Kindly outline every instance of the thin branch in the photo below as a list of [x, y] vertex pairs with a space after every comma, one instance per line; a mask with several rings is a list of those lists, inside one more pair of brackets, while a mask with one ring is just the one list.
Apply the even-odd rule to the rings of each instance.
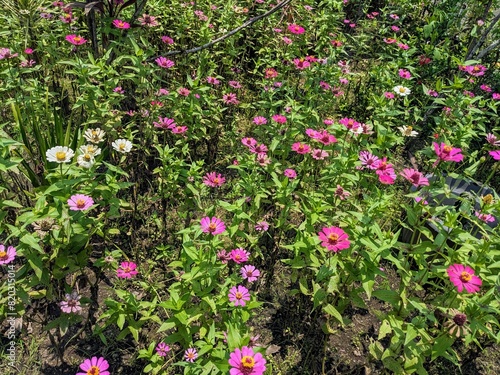
[[497, 40], [494, 42], [489, 46], [478, 53], [477, 58], [477, 59], [481, 59], [483, 57], [500, 44], [500, 40]]
[[[161, 56], [172, 56], [182, 54], [187, 54], [197, 52], [209, 48], [218, 43], [226, 39], [244, 29], [250, 26], [256, 22], [264, 18], [269, 16], [289, 4], [293, 0], [285, 0], [277, 5], [267, 12], [255, 17], [248, 20], [238, 27], [234, 29], [220, 37], [211, 41], [211, 42], [205, 44], [197, 47], [185, 50], [176, 50], [168, 52]], [[148, 59], [148, 61], [155, 60], [156, 56]]]

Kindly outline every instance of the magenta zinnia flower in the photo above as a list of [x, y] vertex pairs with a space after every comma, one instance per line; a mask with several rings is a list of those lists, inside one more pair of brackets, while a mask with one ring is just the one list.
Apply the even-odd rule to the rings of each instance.
[[107, 371], [109, 365], [107, 361], [102, 357], [96, 358], [98, 357], [92, 357], [91, 359], [87, 359], [80, 365], [80, 369], [85, 372], [80, 372], [75, 375], [110, 375], [109, 371]]
[[74, 45], [81, 45], [85, 43], [86, 43], [87, 40], [80, 36], [78, 36], [74, 34], [70, 34], [65, 37], [66, 41]]
[[240, 271], [243, 278], [250, 282], [256, 281], [260, 275], [260, 271], [257, 269], [252, 265], [247, 265], [243, 267], [242, 267]]
[[291, 179], [293, 179], [297, 177], [297, 174], [295, 170], [291, 169], [285, 169], [284, 174], [287, 177]]
[[7, 264], [11, 263], [15, 258], [17, 254], [16, 250], [13, 246], [9, 246], [6, 251], [4, 244], [0, 244], [0, 265]]
[[70, 197], [67, 202], [69, 206], [69, 209], [75, 211], [80, 211], [89, 209], [94, 203], [93, 199], [89, 196], [88, 196], [81, 194], [77, 194]]
[[435, 164], [436, 165], [440, 160], [445, 161], [450, 161], [459, 162], [463, 160], [463, 156], [461, 153], [461, 149], [459, 148], [454, 148], [451, 146], [449, 146], [444, 143], [438, 144], [434, 142], [433, 141], [433, 145], [436, 153], [438, 157], [438, 159]]
[[287, 122], [287, 120], [285, 116], [280, 114], [276, 114], [272, 116], [273, 121], [277, 122], [278, 123], [283, 124]]
[[265, 117], [261, 116], [258, 116], [254, 118], [253, 121], [256, 125], [262, 125], [267, 123], [267, 119]]
[[378, 164], [379, 158], [376, 156], [367, 151], [361, 151], [359, 154], [359, 160], [361, 161], [362, 165], [367, 167], [370, 169], [377, 169], [376, 165]]
[[161, 56], [156, 59], [155, 60], [158, 66], [163, 68], [168, 69], [174, 66], [175, 64], [174, 62], [164, 57]]
[[203, 219], [202, 217], [200, 224], [201, 224], [201, 228], [203, 233], [209, 233], [213, 235], [216, 235], [224, 232], [226, 228], [224, 222], [219, 219], [215, 217], [209, 218], [211, 217], [204, 217]]
[[136, 271], [137, 265], [133, 262], [122, 262], [119, 267], [117, 271], [117, 277], [121, 278], [125, 278], [129, 279], [138, 274], [138, 271]]
[[310, 146], [309, 145], [298, 142], [297, 142], [293, 144], [291, 149], [296, 152], [300, 154], [306, 154], [310, 152], [311, 150]]
[[159, 357], [165, 357], [170, 350], [170, 349], [169, 345], [168, 345], [163, 342], [158, 343], [158, 344], [155, 349]]
[[476, 217], [481, 220], [485, 222], [493, 222], [495, 221], [495, 217], [493, 215], [489, 214], [487, 214], [479, 212], [476, 211], [475, 214]]
[[234, 303], [234, 306], [245, 306], [247, 301], [251, 300], [250, 299], [250, 295], [248, 289], [241, 285], [236, 287], [231, 288], [228, 295], [229, 299], [229, 301]]
[[302, 26], [295, 24], [290, 24], [288, 27], [289, 32], [293, 34], [299, 35], [304, 33], [305, 31], [305, 30]]
[[229, 375], [262, 375], [266, 370], [266, 361], [264, 357], [259, 353], [255, 354], [251, 348], [245, 346], [241, 348], [243, 349], [236, 348], [235, 351], [230, 354], [229, 364], [232, 368], [230, 370]]
[[500, 150], [496, 150], [498, 151], [489, 151], [490, 156], [495, 160], [500, 160]]
[[349, 248], [351, 242], [348, 240], [348, 236], [343, 230], [338, 227], [333, 226], [331, 227], [324, 227], [318, 234], [319, 238], [322, 242], [321, 245], [327, 248], [327, 250], [335, 252]]
[[117, 28], [122, 29], [128, 29], [130, 28], [130, 24], [124, 21], [117, 19], [113, 21], [113, 25]]
[[428, 179], [424, 177], [422, 173], [414, 169], [404, 169], [402, 173], [399, 174], [409, 181], [416, 187], [423, 185], [427, 186], [430, 184], [429, 183]]
[[220, 173], [212, 172], [211, 172], [206, 174], [203, 178], [203, 182], [206, 186], [213, 187], [219, 187], [223, 185], [225, 181], [225, 179]]
[[231, 260], [232, 260], [236, 263], [240, 264], [245, 262], [248, 261], [250, 254], [248, 251], [242, 248], [238, 248], [232, 250], [229, 255]]
[[474, 293], [478, 292], [482, 283], [481, 279], [477, 276], [474, 275], [474, 270], [470, 267], [459, 264], [455, 264], [450, 266], [447, 270], [447, 272], [451, 282], [457, 287], [458, 292], [462, 292], [465, 286], [465, 288], [468, 293]]

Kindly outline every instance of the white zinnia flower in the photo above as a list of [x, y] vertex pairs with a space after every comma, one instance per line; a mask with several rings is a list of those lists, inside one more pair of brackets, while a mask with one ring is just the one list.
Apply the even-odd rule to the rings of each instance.
[[84, 153], [84, 154], [78, 156], [77, 161], [79, 165], [80, 166], [87, 169], [92, 167], [95, 162], [93, 155], [88, 153]]
[[74, 156], [74, 151], [68, 147], [64, 146], [56, 146], [46, 151], [46, 155], [48, 162], [65, 163], [70, 162], [72, 157]]
[[411, 92], [412, 91], [408, 88], [400, 85], [396, 86], [392, 89], [399, 95], [402, 96], [406, 96], [410, 94]]
[[96, 156], [101, 154], [101, 149], [98, 147], [91, 144], [87, 144], [87, 145], [82, 146], [81, 145], [79, 149], [82, 154], [89, 154], [93, 156]]
[[132, 144], [130, 141], [123, 139], [118, 139], [112, 143], [112, 147], [117, 151], [121, 153], [126, 153], [130, 152], [132, 148]]
[[414, 137], [418, 135], [419, 134], [418, 132], [413, 130], [412, 126], [401, 126], [403, 127], [398, 127], [398, 128], [401, 132], [403, 136], [410, 137]]
[[97, 144], [98, 143], [102, 142], [106, 133], [102, 130], [99, 128], [95, 128], [97, 129], [87, 129], [84, 134], [85, 139], [89, 142]]

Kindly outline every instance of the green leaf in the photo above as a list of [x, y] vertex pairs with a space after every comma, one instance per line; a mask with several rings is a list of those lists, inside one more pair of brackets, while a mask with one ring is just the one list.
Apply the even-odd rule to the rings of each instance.
[[451, 347], [455, 340], [455, 338], [450, 336], [447, 334], [443, 334], [436, 339], [432, 348], [431, 361], [433, 361], [437, 358], [444, 355], [443, 354], [447, 351], [447, 349]]
[[342, 316], [339, 312], [334, 306], [330, 304], [326, 304], [323, 308], [323, 312], [324, 311], [331, 316], [332, 316], [339, 321], [339, 322], [342, 326], [344, 324]]

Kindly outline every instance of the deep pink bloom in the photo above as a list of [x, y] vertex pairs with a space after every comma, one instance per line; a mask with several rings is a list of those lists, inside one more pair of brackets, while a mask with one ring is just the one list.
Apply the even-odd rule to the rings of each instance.
[[74, 34], [70, 34], [65, 37], [66, 41], [74, 45], [81, 45], [85, 43], [86, 43], [87, 40], [80, 36], [78, 36]]
[[267, 79], [276, 78], [278, 76], [278, 72], [273, 68], [266, 68], [264, 72], [265, 74], [265, 78]]
[[285, 116], [280, 114], [276, 114], [272, 116], [273, 121], [274, 121], [278, 123], [282, 124], [286, 123], [287, 120]]
[[495, 100], [500, 100], [500, 93], [493, 93], [492, 95], [492, 99]]
[[101, 375], [110, 375], [109, 371], [107, 371], [109, 365], [107, 361], [102, 357], [96, 358], [98, 357], [92, 357], [91, 359], [87, 359], [80, 365], [80, 369], [85, 372], [80, 372], [75, 375], [92, 375], [96, 374]]
[[77, 194], [70, 197], [67, 202], [69, 206], [69, 209], [75, 211], [80, 211], [89, 209], [94, 203], [93, 199], [89, 196], [88, 196], [81, 194]]
[[15, 258], [17, 254], [16, 249], [12, 246], [8, 246], [7, 250], [5, 249], [5, 245], [1, 244], [0, 245], [0, 265], [8, 264], [12, 262]]
[[190, 348], [185, 351], [184, 357], [186, 361], [194, 363], [193, 362], [198, 358], [198, 354], [196, 349], [194, 348]]
[[241, 268], [240, 272], [243, 278], [244, 279], [245, 279], [249, 282], [253, 282], [257, 280], [260, 276], [260, 271], [253, 266], [254, 265], [245, 265], [245, 266]]
[[429, 182], [427, 178], [423, 176], [423, 174], [417, 170], [413, 169], [404, 169], [402, 173], [399, 174], [402, 176], [413, 184], [413, 186], [417, 187], [423, 185], [428, 186]]
[[354, 119], [350, 118], [343, 118], [339, 120], [339, 123], [345, 126], [349, 130], [357, 128], [360, 126], [360, 123]]
[[359, 154], [359, 159], [361, 162], [363, 166], [365, 166], [370, 169], [377, 169], [376, 164], [379, 160], [380, 159], [376, 156], [367, 151], [361, 151]]
[[239, 285], [239, 286], [231, 288], [228, 295], [229, 299], [229, 301], [234, 303], [234, 306], [245, 306], [247, 301], [251, 300], [250, 299], [250, 295], [248, 289], [243, 286]]
[[117, 277], [129, 279], [138, 274], [138, 271], [136, 271], [137, 265], [133, 262], [122, 262], [117, 270]]
[[263, 125], [267, 123], [267, 119], [265, 117], [261, 116], [258, 116], [254, 118], [253, 121], [256, 125]]
[[497, 151], [489, 151], [490, 156], [495, 160], [500, 160], [500, 150], [495, 150]]
[[130, 28], [130, 24], [124, 21], [117, 19], [116, 19], [112, 22], [115, 27], [119, 29], [128, 29]]
[[487, 70], [487, 69], [485, 66], [481, 65], [472, 65], [464, 67], [464, 70], [469, 74], [476, 77], [481, 76], [483, 76]]
[[436, 165], [440, 160], [445, 161], [449, 161], [460, 162], [464, 159], [460, 148], [454, 148], [443, 143], [440, 144], [433, 142], [434, 149], [437, 155], [438, 159], [435, 164]]
[[310, 152], [311, 150], [310, 146], [306, 144], [298, 142], [297, 142], [293, 144], [291, 149], [296, 152], [300, 154], [306, 154]]
[[394, 38], [385, 38], [383, 39], [385, 43], [390, 44], [396, 43], [398, 41]]
[[476, 217], [481, 220], [485, 222], [493, 222], [495, 221], [495, 217], [493, 215], [489, 214], [487, 214], [476, 211], [475, 214]]
[[165, 357], [170, 350], [171, 350], [170, 346], [163, 342], [159, 342], [161, 343], [158, 343], [155, 349], [155, 350], [160, 357]]
[[329, 134], [326, 130], [322, 130], [322, 131], [316, 133], [312, 138], [316, 139], [316, 140], [325, 145], [329, 145], [337, 142], [337, 140], [333, 135]]
[[306, 31], [305, 30], [302, 26], [295, 24], [291, 24], [287, 26], [290, 33], [298, 35], [302, 34]]
[[379, 181], [383, 184], [394, 184], [395, 181], [397, 176], [396, 175], [393, 170], [390, 170], [383, 173], [379, 174], [378, 175]]
[[486, 92], [492, 92], [492, 91], [491, 87], [485, 84], [482, 84], [480, 87], [480, 89]]
[[242, 248], [232, 249], [229, 255], [230, 257], [235, 263], [240, 264], [245, 262], [248, 261], [250, 254], [248, 251]]
[[186, 88], [182, 87], [177, 90], [177, 91], [179, 95], [187, 97], [188, 95], [189, 97], [190, 91], [190, 90]]
[[240, 103], [238, 99], [237, 100], [237, 95], [234, 93], [226, 93], [228, 94], [224, 94], [222, 99], [225, 104], [230, 105], [237, 105]]
[[248, 137], [244, 137], [246, 138], [242, 138], [241, 143], [242, 141], [242, 144], [250, 148], [251, 147], [253, 147], [257, 145], [257, 140], [253, 139], [255, 138]]
[[337, 48], [342, 46], [344, 44], [339, 40], [332, 40], [329, 42], [333, 45], [332, 46]]
[[481, 279], [477, 276], [473, 275], [475, 271], [471, 268], [467, 266], [460, 264], [455, 264], [450, 266], [447, 270], [447, 272], [451, 282], [457, 287], [458, 292], [462, 292], [465, 286], [465, 288], [468, 293], [475, 293], [479, 291], [482, 283]]
[[407, 70], [403, 69], [399, 69], [398, 73], [400, 77], [406, 79], [410, 79], [411, 77], [411, 73]]
[[161, 56], [156, 59], [155, 60], [155, 61], [157, 64], [159, 66], [166, 69], [173, 67], [175, 64], [174, 62], [162, 56]]
[[204, 217], [203, 219], [202, 217], [200, 224], [201, 224], [201, 228], [203, 233], [209, 233], [213, 235], [216, 235], [224, 232], [226, 228], [224, 222], [219, 219], [215, 217], [209, 218], [211, 217]]
[[206, 186], [213, 187], [219, 187], [223, 185], [225, 181], [225, 179], [220, 173], [212, 172], [211, 172], [206, 174], [203, 178], [203, 182]]
[[292, 60], [296, 68], [300, 70], [303, 70], [307, 68], [311, 65], [309, 61], [308, 61], [303, 58], [299, 59], [300, 58], [296, 58]]
[[394, 99], [395, 97], [395, 95], [393, 93], [389, 92], [384, 92], [384, 96], [388, 99]]
[[389, 174], [394, 173], [393, 165], [392, 164], [387, 162], [387, 158], [385, 157], [381, 159], [380, 159], [375, 162], [373, 166], [376, 171], [377, 174]]
[[232, 367], [229, 372], [229, 375], [263, 375], [266, 370], [266, 361], [264, 357], [259, 353], [254, 353], [250, 347], [244, 346], [241, 350], [237, 347], [234, 352], [230, 353], [229, 364]]
[[324, 227], [318, 234], [319, 238], [322, 242], [321, 245], [327, 248], [327, 250], [335, 252], [349, 248], [350, 244], [349, 237], [342, 229], [338, 227], [333, 226], [331, 227]]
[[284, 174], [287, 177], [291, 179], [295, 179], [297, 176], [297, 174], [295, 170], [291, 169], [285, 169]]

